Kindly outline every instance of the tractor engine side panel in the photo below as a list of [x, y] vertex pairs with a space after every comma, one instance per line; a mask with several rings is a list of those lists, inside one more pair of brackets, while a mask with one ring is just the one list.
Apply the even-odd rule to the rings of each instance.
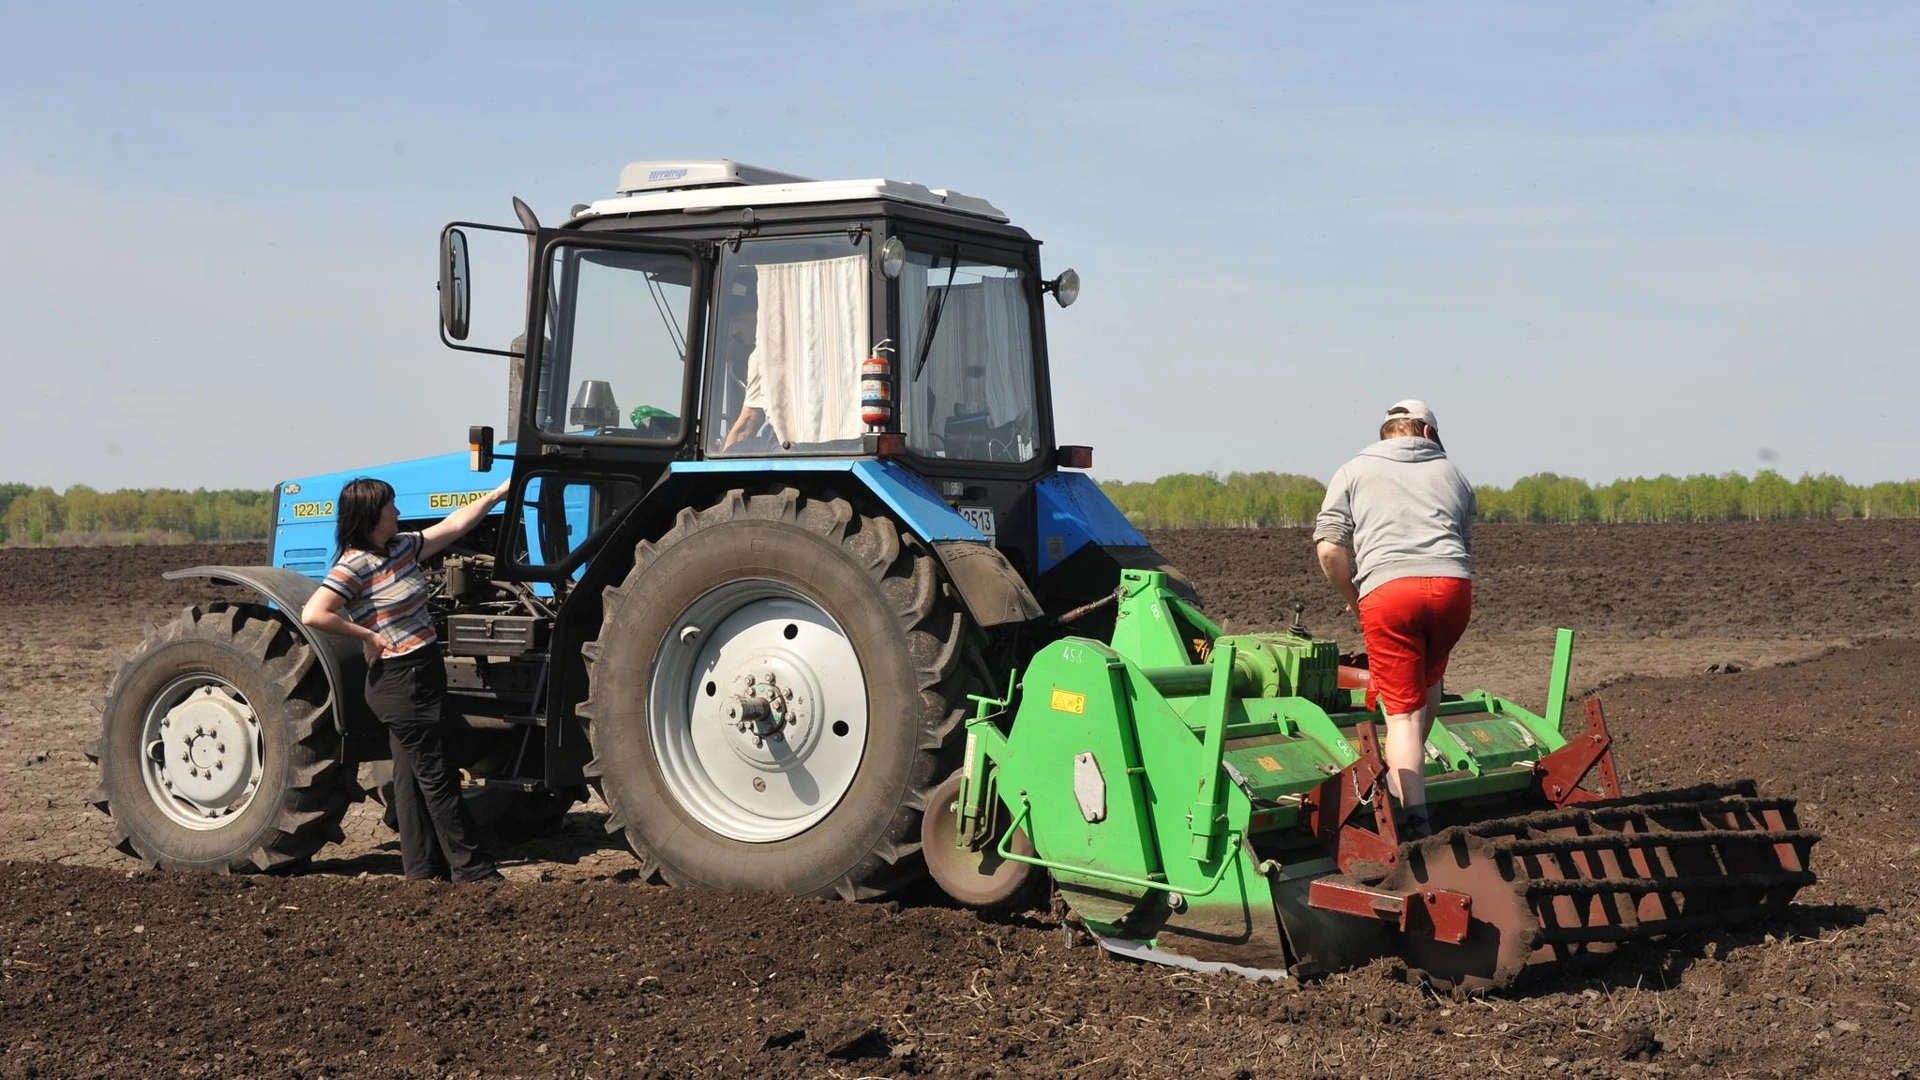
[[[272, 558], [273, 566], [292, 570], [318, 582], [332, 565], [338, 495], [350, 480], [360, 476], [372, 476], [390, 483], [395, 491], [395, 504], [405, 529], [433, 522], [480, 497], [510, 475], [512, 444], [502, 444], [494, 470], [484, 474], [471, 472], [467, 453], [461, 452], [291, 480], [278, 487]], [[491, 514], [496, 517], [503, 513], [498, 507]]]

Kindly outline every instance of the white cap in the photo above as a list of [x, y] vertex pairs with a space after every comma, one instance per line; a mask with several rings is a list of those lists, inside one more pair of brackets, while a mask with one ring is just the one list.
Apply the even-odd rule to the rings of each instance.
[[1389, 421], [1399, 419], [1412, 419], [1417, 420], [1437, 430], [1437, 421], [1431, 409], [1423, 402], [1416, 399], [1403, 399], [1388, 408], [1385, 419]]

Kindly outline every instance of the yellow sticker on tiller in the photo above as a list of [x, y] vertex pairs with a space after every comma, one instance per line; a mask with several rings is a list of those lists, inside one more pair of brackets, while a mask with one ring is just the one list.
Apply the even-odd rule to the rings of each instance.
[[1476, 739], [1485, 745], [1492, 746], [1492, 739], [1489, 733], [1484, 730], [1479, 728], [1474, 728], [1471, 733]]
[[1086, 697], [1084, 693], [1068, 691], [1055, 688], [1051, 692], [1050, 705], [1053, 710], [1084, 716]]
[[1282, 764], [1270, 755], [1261, 755], [1256, 758], [1257, 763], [1266, 771], [1271, 772], [1277, 772], [1282, 771]]

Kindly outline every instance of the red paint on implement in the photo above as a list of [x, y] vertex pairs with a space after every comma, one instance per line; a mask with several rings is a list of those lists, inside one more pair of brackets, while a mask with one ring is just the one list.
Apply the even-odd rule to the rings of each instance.
[[1471, 923], [1472, 901], [1468, 894], [1442, 889], [1426, 888], [1398, 891], [1369, 886], [1348, 879], [1328, 877], [1315, 880], [1310, 884], [1308, 902], [1311, 907], [1361, 917], [1373, 917], [1394, 923], [1402, 932], [1424, 936], [1456, 946], [1466, 941]]
[[[1537, 791], [1556, 808], [1578, 803], [1619, 798], [1621, 793], [1611, 754], [1611, 741], [1600, 702], [1591, 698], [1586, 701], [1586, 731], [1569, 740], [1562, 748], [1544, 756], [1534, 764], [1534, 780]], [[1597, 794], [1579, 786], [1591, 771], [1597, 770], [1600, 790]]]
[[[1375, 863], [1383, 872], [1398, 861], [1398, 836], [1383, 783], [1386, 769], [1373, 728], [1371, 717], [1356, 724], [1355, 733], [1361, 757], [1301, 797], [1300, 822], [1328, 849], [1343, 872], [1354, 873], [1357, 863]], [[1375, 819], [1375, 830], [1369, 830], [1351, 822], [1371, 802]]]

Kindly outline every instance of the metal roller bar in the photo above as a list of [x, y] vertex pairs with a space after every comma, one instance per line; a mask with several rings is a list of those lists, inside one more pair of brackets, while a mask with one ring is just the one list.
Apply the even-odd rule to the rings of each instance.
[[1630, 847], [1685, 846], [1736, 844], [1813, 844], [1821, 838], [1821, 833], [1809, 830], [1771, 830], [1757, 831], [1708, 829], [1684, 831], [1615, 832], [1519, 839], [1502, 843], [1500, 849], [1502, 853], [1518, 857]]
[[1527, 880], [1521, 886], [1527, 895], [1564, 896], [1595, 895], [1605, 893], [1668, 893], [1683, 895], [1692, 892], [1717, 892], [1790, 885], [1797, 888], [1814, 883], [1816, 876], [1808, 871], [1784, 871], [1718, 875], [1693, 875], [1669, 878]]

